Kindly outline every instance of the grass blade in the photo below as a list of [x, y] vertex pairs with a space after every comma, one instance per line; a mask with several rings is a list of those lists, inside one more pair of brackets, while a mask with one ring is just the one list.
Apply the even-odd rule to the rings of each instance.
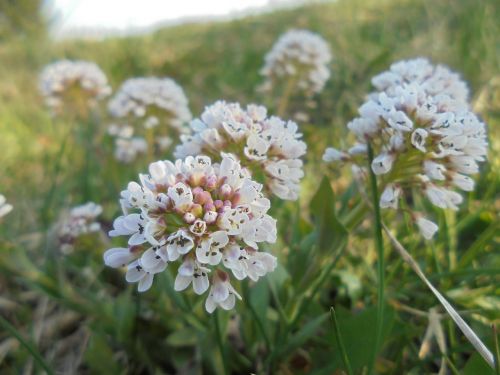
[[19, 341], [21, 345], [25, 347], [30, 353], [33, 357], [36, 362], [50, 375], [54, 375], [54, 373], [44, 359], [37, 349], [29, 342], [23, 338], [19, 331], [0, 315], [0, 324], [2, 327]]
[[215, 323], [215, 327], [217, 343], [220, 352], [222, 364], [223, 364], [224, 375], [228, 375], [230, 374], [229, 369], [227, 362], [227, 356], [225, 347], [224, 342], [223, 335], [220, 324], [219, 317], [219, 312], [217, 309], [213, 315], [213, 318]]
[[493, 370], [495, 367], [494, 356], [476, 334], [458, 313], [455, 309], [437, 289], [433, 285], [428, 279], [416, 262], [406, 250], [402, 244], [396, 239], [385, 225], [383, 225], [384, 229], [394, 246], [394, 247], [402, 257], [410, 266], [419, 277], [433, 293], [458, 327], [469, 341]]

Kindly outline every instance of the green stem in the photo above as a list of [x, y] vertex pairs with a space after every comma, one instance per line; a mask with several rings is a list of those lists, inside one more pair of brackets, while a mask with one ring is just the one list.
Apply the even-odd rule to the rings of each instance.
[[[457, 260], [455, 235], [453, 226], [455, 222], [454, 213], [449, 211], [445, 211], [443, 215], [445, 227], [444, 230], [447, 250], [448, 260], [448, 270], [453, 271], [456, 267]], [[455, 326], [451, 320], [448, 324], [448, 335], [451, 348], [455, 348], [457, 344], [457, 340]], [[450, 288], [453, 284], [452, 278], [448, 278], [443, 284], [446, 289]], [[459, 362], [458, 361], [458, 354], [452, 351], [450, 355], [450, 359], [455, 363]]]
[[309, 295], [305, 295], [300, 301], [299, 306], [295, 315], [291, 317], [291, 322], [287, 326], [287, 334], [292, 330], [306, 311], [306, 309], [310, 306], [311, 302], [324, 283], [328, 278], [332, 271], [335, 267], [343, 254], [346, 247], [344, 244], [335, 258], [329, 265], [323, 268], [323, 270], [318, 277], [312, 284], [311, 291]]
[[495, 369], [496, 375], [500, 375], [500, 348], [496, 326], [497, 325], [493, 324], [493, 337], [495, 349], [494, 353], [495, 359]]
[[368, 142], [368, 155], [369, 163], [368, 168], [370, 172], [370, 181], [372, 196], [372, 200], [374, 212], [375, 226], [374, 225], [375, 246], [377, 251], [378, 281], [377, 306], [376, 332], [374, 349], [373, 347], [372, 359], [369, 370], [369, 374], [373, 373], [377, 355], [382, 343], [382, 333], [384, 318], [384, 300], [385, 282], [384, 278], [385, 274], [384, 256], [384, 252], [382, 232], [382, 223], [379, 202], [379, 194], [377, 184], [377, 179], [371, 167], [371, 164], [373, 160], [373, 150], [371, 144]]
[[263, 323], [260, 316], [258, 314], [253, 305], [251, 301], [249, 292], [248, 287], [248, 283], [244, 282], [242, 286], [243, 286], [243, 293], [245, 297], [245, 300], [248, 306], [253, 317], [257, 324], [257, 326], [263, 337], [266, 345], [266, 351], [269, 353], [271, 350], [271, 342], [267, 334]]
[[277, 111], [277, 116], [279, 117], [283, 117], [286, 113], [287, 108], [288, 106], [289, 100], [291, 96], [293, 88], [294, 88], [296, 79], [294, 77], [290, 77], [287, 82], [283, 93], [278, 104]]
[[274, 303], [275, 302], [277, 310], [281, 320], [282, 321], [286, 322], [287, 325], [289, 321], [282, 304], [278, 295], [278, 293], [272, 281], [268, 278], [266, 278]]
[[223, 340], [223, 336], [219, 320], [219, 312], [220, 311], [216, 310], [213, 315], [213, 316], [215, 323], [217, 342], [219, 348], [221, 359], [223, 366], [224, 375], [228, 375], [230, 374], [226, 360], [226, 354]]

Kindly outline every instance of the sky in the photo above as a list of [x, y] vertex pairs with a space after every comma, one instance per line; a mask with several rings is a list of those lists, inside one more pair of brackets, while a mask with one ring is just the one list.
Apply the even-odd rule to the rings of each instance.
[[254, 8], [260, 8], [266, 5], [277, 5], [288, 0], [48, 0], [49, 12], [57, 15], [54, 26], [54, 33], [59, 34], [84, 29], [112, 29], [121, 31], [144, 28], [158, 23], [171, 21], [189, 17], [216, 16], [224, 16], [236, 12], [240, 12]]

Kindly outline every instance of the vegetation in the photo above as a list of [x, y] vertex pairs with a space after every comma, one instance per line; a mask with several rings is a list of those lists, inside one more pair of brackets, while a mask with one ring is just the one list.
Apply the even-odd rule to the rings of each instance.
[[[20, 7], [8, 5], [0, 13], [10, 21], [0, 24], [0, 191], [15, 208], [0, 221], [0, 372], [7, 374], [52, 372], [102, 374], [193, 373], [320, 374], [345, 373], [415, 374], [430, 373], [495, 374], [450, 319], [433, 294], [394, 250], [387, 235], [375, 246], [373, 212], [361, 208], [362, 197], [347, 168], [330, 169], [320, 160], [326, 146], [343, 147], [351, 143], [346, 126], [371, 88], [370, 78], [399, 59], [424, 56], [457, 70], [470, 85], [473, 107], [489, 126], [490, 155], [475, 178], [477, 185], [457, 212], [434, 210], [441, 230], [433, 241], [423, 241], [413, 227], [384, 211], [383, 219], [438, 289], [443, 292], [493, 353], [494, 347], [493, 325], [500, 321], [499, 193], [500, 183], [500, 6], [497, 0], [378, 0], [339, 0], [225, 22], [190, 24], [162, 29], [151, 34], [122, 38], [52, 41], [41, 31], [31, 32], [30, 14], [23, 15]], [[51, 118], [37, 90], [38, 72], [49, 62], [62, 58], [92, 60], [103, 69], [115, 90], [125, 78], [150, 75], [171, 77], [184, 88], [195, 116], [217, 99], [266, 105], [273, 114], [279, 100], [256, 90], [262, 79], [259, 74], [263, 58], [279, 35], [290, 28], [305, 28], [317, 32], [329, 42], [333, 53], [332, 76], [322, 93], [315, 96], [308, 123], [299, 123], [308, 147], [301, 196], [298, 202], [273, 201], [272, 214], [278, 221], [279, 242], [265, 249], [279, 258], [277, 270], [255, 283], [241, 284], [244, 299], [233, 312], [218, 311], [210, 317], [203, 308], [204, 301], [191, 293], [179, 294], [172, 289], [175, 272], [161, 276], [150, 291], [139, 295], [116, 270], [105, 268], [101, 256], [111, 243], [106, 236], [83, 237], [73, 254], [62, 255], [56, 245], [54, 227], [62, 210], [91, 200], [104, 206], [101, 225], [107, 231], [120, 210], [118, 193], [153, 161], [144, 159], [127, 166], [113, 160], [113, 147], [104, 127], [110, 123], [103, 105], [100, 118], [92, 117], [85, 123], [73, 118]], [[384, 250], [385, 300], [381, 336], [377, 337], [378, 256]], [[286, 115], [291, 116], [301, 103], [292, 102]]]

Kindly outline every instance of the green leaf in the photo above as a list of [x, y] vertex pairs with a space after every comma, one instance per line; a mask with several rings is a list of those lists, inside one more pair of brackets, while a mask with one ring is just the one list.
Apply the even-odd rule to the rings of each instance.
[[264, 279], [260, 281], [262, 282], [258, 282], [254, 285], [249, 288], [250, 301], [258, 316], [262, 317], [265, 322], [266, 315], [269, 304], [269, 289]]
[[127, 338], [131, 337], [132, 331], [134, 327], [134, 323], [136, 311], [135, 301], [131, 296], [131, 288], [129, 288], [127, 292], [117, 297], [113, 302], [112, 308], [113, 310], [113, 316], [115, 319], [114, 325], [114, 329], [118, 338], [120, 342], [126, 342]]
[[469, 359], [466, 364], [462, 371], [462, 375], [475, 375], [479, 374], [486, 375], [495, 375], [495, 371], [490, 367], [478, 353], [474, 353]]
[[344, 368], [347, 372], [349, 375], [353, 374], [349, 358], [345, 350], [345, 347], [343, 341], [342, 336], [334, 308], [332, 306], [330, 310], [330, 311], [335, 334], [336, 341], [336, 345], [340, 350], [341, 356], [343, 360]]
[[[374, 344], [376, 331], [377, 310], [375, 306], [367, 309], [360, 313], [355, 315], [347, 315], [337, 308], [337, 314], [338, 324], [341, 330], [346, 353], [350, 360], [354, 373], [356, 373], [364, 367], [369, 365], [372, 353], [370, 351]], [[395, 315], [393, 310], [387, 305], [384, 308], [385, 312], [384, 317], [382, 335], [382, 343], [388, 337], [391, 331]], [[335, 348], [332, 363], [338, 364], [336, 368], [342, 363], [339, 348]]]
[[340, 248], [347, 238], [348, 232], [338, 219], [335, 210], [335, 195], [327, 178], [324, 176], [318, 190], [312, 199], [310, 205], [310, 209], [316, 226], [317, 240], [318, 248], [319, 252], [328, 252]]
[[91, 368], [91, 373], [98, 374], [120, 374], [120, 369], [117, 363], [113, 358], [113, 351], [106, 339], [101, 333], [94, 332], [91, 337], [85, 355], [85, 363]]

